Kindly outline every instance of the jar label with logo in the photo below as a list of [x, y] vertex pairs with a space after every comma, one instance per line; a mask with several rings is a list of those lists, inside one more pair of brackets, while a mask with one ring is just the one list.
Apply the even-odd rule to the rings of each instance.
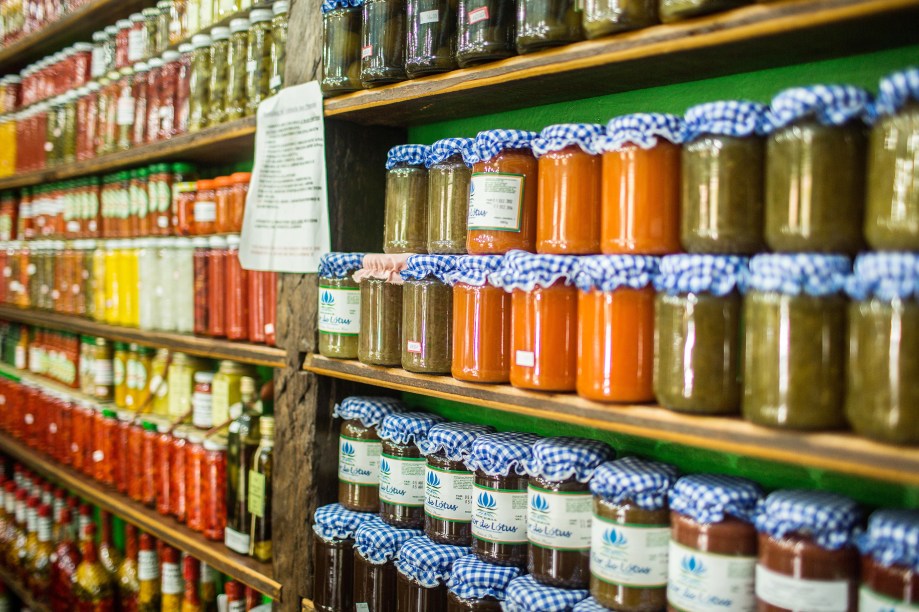
[[342, 335], [357, 336], [360, 328], [360, 290], [356, 288], [334, 288], [321, 285], [319, 293], [318, 324], [320, 333], [329, 333]]
[[500, 544], [519, 544], [527, 542], [527, 503], [528, 499], [526, 490], [500, 490], [474, 484], [474, 501], [472, 519], [472, 533], [477, 539]]
[[594, 514], [593, 519], [590, 558], [590, 570], [592, 575], [601, 580], [612, 584], [630, 587], [666, 587], [668, 572], [668, 547], [670, 536], [669, 526], [657, 525], [630, 525], [609, 521]]
[[874, 591], [866, 586], [862, 586], [859, 593], [859, 603], [858, 610], [861, 612], [919, 612], [919, 605], [911, 605], [907, 604], [902, 601], [883, 596]]
[[492, 230], [517, 232], [521, 231], [525, 175], [488, 172], [486, 173], [473, 173], [471, 178], [468, 223], [468, 230]]
[[474, 477], [472, 473], [468, 471], [445, 470], [427, 465], [425, 479], [425, 513], [430, 516], [445, 521], [464, 523], [470, 523], [472, 519], [472, 504]]
[[379, 479], [380, 487], [379, 491], [381, 501], [396, 505], [411, 507], [423, 507], [425, 490], [424, 486], [425, 464], [426, 460], [422, 458], [404, 458], [383, 454], [379, 466], [380, 474]]
[[227, 547], [236, 552], [244, 555], [248, 555], [250, 546], [250, 535], [246, 533], [241, 533], [229, 527], [225, 528], [224, 542]]
[[380, 460], [382, 449], [382, 444], [379, 440], [367, 441], [344, 436], [340, 436], [339, 451], [339, 465], [338, 474], [339, 480], [354, 484], [378, 486], [380, 482]]
[[757, 563], [755, 574], [755, 596], [770, 605], [791, 610], [807, 610], [811, 612], [844, 612], [850, 608], [848, 599], [850, 584], [847, 580], [809, 580], [780, 574]]
[[529, 541], [541, 547], [559, 550], [589, 550], [591, 542], [591, 534], [592, 496], [590, 492], [565, 493], [549, 491], [529, 484], [528, 491], [527, 532]]
[[161, 590], [163, 594], [176, 595], [183, 593], [183, 588], [184, 584], [180, 564], [163, 562], [162, 567], [162, 585]]
[[158, 557], [155, 551], [138, 550], [138, 579], [141, 581], [149, 581], [159, 579], [159, 564]]
[[671, 540], [669, 551], [669, 567], [667, 593], [668, 604], [686, 612], [709, 612], [713, 610], [752, 611], [756, 609], [754, 586], [756, 558], [708, 553], [690, 548]]

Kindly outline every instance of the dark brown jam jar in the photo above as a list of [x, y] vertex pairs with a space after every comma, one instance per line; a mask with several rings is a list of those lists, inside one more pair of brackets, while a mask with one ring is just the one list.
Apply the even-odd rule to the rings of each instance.
[[506, 590], [506, 598], [501, 608], [506, 612], [544, 612], [548, 610], [571, 610], [574, 606], [588, 598], [589, 594], [587, 590], [579, 589], [566, 589], [545, 585], [538, 582], [530, 574], [513, 579], [509, 584]]
[[869, 518], [867, 530], [858, 536], [857, 544], [862, 554], [861, 565], [861, 584], [858, 607], [862, 612], [879, 612], [883, 610], [914, 610], [919, 602], [919, 510], [892, 510], [888, 509], [874, 512]]
[[357, 610], [367, 610], [371, 612], [396, 612], [396, 570], [395, 562], [399, 554], [399, 550], [406, 541], [423, 535], [420, 529], [400, 529], [383, 523], [377, 516], [361, 524], [355, 533], [354, 540], [354, 555], [353, 604]]
[[396, 592], [397, 610], [416, 612], [442, 612], [447, 606], [447, 592], [446, 581], [449, 577], [454, 561], [469, 554], [469, 547], [438, 544], [424, 536], [408, 540], [402, 547], [396, 565], [398, 570]]
[[352, 609], [354, 562], [353, 548], [355, 532], [361, 524], [376, 517], [376, 514], [350, 511], [339, 504], [331, 504], [317, 509], [314, 516], [314, 571], [313, 602], [316, 609], [325, 612], [336, 612]]
[[505, 599], [506, 589], [510, 581], [522, 575], [523, 569], [511, 566], [497, 566], [483, 562], [476, 555], [470, 554], [456, 560], [453, 564], [448, 584], [447, 605], [447, 612], [500, 612], [502, 603]]

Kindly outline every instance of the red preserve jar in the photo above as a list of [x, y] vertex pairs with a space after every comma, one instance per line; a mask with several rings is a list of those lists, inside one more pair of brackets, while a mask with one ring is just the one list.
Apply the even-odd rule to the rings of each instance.
[[194, 250], [193, 259], [194, 281], [194, 327], [193, 332], [197, 335], [206, 335], [208, 331], [209, 317], [208, 307], [209, 303], [208, 297], [209, 285], [208, 270], [208, 239], [201, 237], [197, 237], [191, 240]]
[[232, 180], [230, 176], [219, 176], [214, 179], [215, 203], [215, 232], [223, 234], [227, 233], [238, 232], [239, 230], [233, 228], [230, 218], [232, 201]]
[[245, 172], [239, 172], [231, 175], [232, 187], [232, 196], [230, 204], [229, 224], [226, 232], [241, 232], [242, 227], [247, 196], [251, 179], [251, 173]]
[[95, 479], [105, 484], [113, 484], [113, 473], [110, 459], [114, 451], [114, 446], [115, 431], [117, 427], [117, 416], [114, 410], [97, 410], [94, 415], [94, 440], [92, 457], [94, 464], [93, 473]]
[[134, 75], [132, 83], [132, 92], [131, 96], [134, 101], [134, 107], [133, 124], [131, 128], [131, 144], [135, 147], [142, 145], [146, 142], [146, 131], [148, 123], [148, 91], [149, 87], [148, 78], [149, 68], [147, 64], [143, 62], [138, 62], [134, 67]]
[[217, 436], [204, 441], [204, 470], [202, 504], [204, 511], [204, 536], [212, 540], [223, 540], [227, 519], [226, 494], [226, 457], [227, 447], [226, 438]]
[[142, 422], [137, 420], [130, 424], [128, 432], [129, 464], [133, 466], [132, 475], [127, 482], [127, 495], [132, 499], [139, 502], [143, 500], [143, 474], [139, 478], [136, 473], [136, 466], [143, 466], [143, 440], [144, 430]]
[[186, 499], [187, 495], [186, 478], [186, 452], [188, 428], [181, 426], [173, 430], [173, 436], [170, 460], [171, 470], [170, 497], [171, 513], [181, 522], [185, 522], [187, 514]]
[[227, 252], [225, 261], [226, 269], [226, 337], [231, 340], [249, 340], [249, 296], [248, 277], [250, 273], [242, 269], [239, 259], [240, 236], [236, 235], [226, 236]]
[[129, 435], [130, 427], [135, 415], [134, 411], [124, 410], [119, 410], [117, 416], [116, 439], [115, 443], [116, 453], [115, 451], [116, 459], [113, 463], [113, 476], [116, 489], [123, 494], [127, 493], [128, 480], [136, 476], [130, 466], [130, 456]]
[[156, 423], [152, 421], [144, 421], [143, 426], [142, 449], [142, 464], [143, 468], [142, 473], [141, 502], [152, 507], [155, 503], [155, 495], [157, 476], [156, 453], [158, 432]]
[[151, 58], [147, 63], [148, 70], [146, 81], [146, 98], [147, 104], [146, 125], [144, 131], [145, 142], [150, 143], [160, 139], [161, 113], [163, 108], [162, 91], [164, 64], [163, 58]]
[[177, 235], [184, 236], [192, 235], [194, 222], [194, 207], [197, 199], [196, 186], [196, 182], [186, 181], [173, 182], [172, 189], [172, 203], [173, 213], [172, 224]]
[[120, 69], [130, 64], [128, 52], [129, 38], [131, 27], [131, 22], [127, 19], [121, 19], [116, 22], [117, 33], [115, 40], [115, 69]]
[[[177, 126], [179, 86], [179, 77], [182, 66], [182, 57], [180, 53], [175, 51], [165, 51], [162, 56], [163, 66], [159, 73], [159, 93], [158, 102], [160, 119], [157, 140], [166, 140], [179, 133]], [[187, 106], [187, 89], [185, 103]]]
[[81, 87], [90, 81], [91, 77], [91, 73], [92, 51], [93, 47], [91, 43], [80, 42], [73, 45], [72, 66], [72, 87]]
[[172, 463], [171, 464], [173, 438], [170, 432], [170, 423], [158, 423], [158, 434], [156, 446], [157, 480], [156, 485], [156, 509], [160, 514], [169, 515], [171, 511], [172, 503], [171, 479]]
[[72, 459], [71, 446], [73, 438], [73, 417], [75, 408], [75, 404], [68, 400], [63, 400], [61, 405], [59, 424], [59, 441], [57, 445], [57, 454], [59, 461], [65, 465], [71, 465]]
[[226, 337], [226, 325], [227, 301], [233, 299], [228, 293], [226, 279], [227, 260], [228, 256], [227, 240], [221, 236], [211, 236], [208, 241], [209, 249], [207, 253], [208, 269], [207, 279], [208, 285], [207, 294], [208, 298], [207, 335], [214, 337]]
[[197, 192], [193, 215], [192, 232], [193, 235], [209, 235], [216, 232], [216, 216], [217, 206], [215, 196], [215, 181], [211, 180], [198, 180], [196, 186]]
[[204, 437], [200, 431], [189, 429], [186, 450], [186, 463], [185, 467], [186, 475], [186, 524], [190, 529], [200, 532], [204, 532], [204, 510], [202, 502], [203, 490], [204, 460], [205, 453], [203, 445]]

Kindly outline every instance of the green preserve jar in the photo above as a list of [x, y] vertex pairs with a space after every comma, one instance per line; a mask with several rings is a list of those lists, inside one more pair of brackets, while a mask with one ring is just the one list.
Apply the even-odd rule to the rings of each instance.
[[284, 85], [286, 62], [286, 52], [288, 25], [289, 0], [279, 0], [272, 5], [273, 17], [271, 23], [272, 33], [270, 51], [269, 94], [274, 95], [278, 93]]
[[755, 254], [763, 249], [764, 165], [764, 144], [761, 135], [765, 126], [766, 106], [757, 103], [744, 101], [718, 101], [695, 106], [687, 110], [685, 117], [686, 138], [682, 149], [681, 170], [681, 222], [680, 239], [684, 250], [693, 253]]
[[247, 40], [246, 71], [246, 114], [251, 115], [256, 114], [259, 104], [269, 96], [269, 77], [271, 57], [272, 35], [271, 20], [273, 16], [272, 9], [254, 9], [249, 15], [250, 25]]
[[363, 363], [371, 365], [401, 366], [403, 288], [400, 273], [405, 267], [408, 254], [393, 255], [369, 254], [364, 256], [363, 267], [354, 274], [354, 280], [359, 282], [361, 303], [358, 348], [358, 359]]
[[518, 0], [516, 43], [518, 53], [524, 54], [545, 48], [567, 44], [583, 40], [582, 22], [582, 13], [576, 0]]
[[246, 115], [247, 46], [250, 23], [247, 19], [237, 18], [230, 21], [230, 36], [227, 54], [226, 92], [224, 101], [223, 116], [225, 121], [236, 120]]
[[323, 36], [321, 89], [325, 97], [362, 89], [360, 78], [361, 62], [361, 33], [363, 0], [325, 0], [322, 4]]
[[392, 148], [388, 153], [386, 165], [387, 170], [384, 218], [384, 244], [383, 249], [385, 253], [422, 253], [426, 252], [428, 204], [428, 172], [424, 164], [430, 148], [423, 145], [401, 145]]
[[586, 39], [593, 39], [618, 33], [647, 27], [659, 23], [657, 0], [585, 0], [583, 4], [582, 25]]
[[450, 255], [413, 255], [408, 258], [406, 268], [401, 273], [403, 279], [402, 338], [401, 364], [404, 369], [411, 372], [434, 374], [450, 374], [452, 365], [453, 301], [453, 290], [446, 277], [455, 269], [456, 256]]
[[870, 101], [868, 93], [856, 87], [817, 85], [787, 89], [772, 99], [766, 151], [765, 196], [765, 239], [771, 250], [785, 252], [821, 252], [856, 254], [864, 243], [862, 236], [865, 192], [866, 128], [862, 120]]
[[919, 67], [894, 73], [881, 80], [875, 110], [878, 116], [869, 137], [867, 180], [867, 198], [864, 230], [867, 241], [872, 248], [882, 250], [919, 250]]
[[852, 301], [849, 307], [849, 354], [846, 399], [846, 415], [854, 430], [861, 435], [885, 442], [904, 444], [919, 444], [919, 347], [919, 255], [912, 253], [870, 253], [859, 256], [847, 288]]
[[457, 29], [457, 0], [407, 0], [407, 33], [405, 67], [408, 78], [414, 78], [455, 69], [457, 65], [455, 60]]
[[741, 392], [741, 322], [742, 300], [739, 290], [746, 267], [746, 261], [743, 257], [699, 254], [665, 256], [660, 263], [660, 271], [655, 283], [658, 292], [655, 302], [654, 392], [659, 402], [668, 409], [703, 414], [735, 414], [739, 412]]
[[744, 418], [760, 425], [796, 430], [822, 430], [844, 427], [844, 391], [846, 348], [846, 299], [841, 293], [851, 265], [846, 256], [815, 254], [763, 254], [750, 259], [750, 274], [746, 283], [743, 314], [745, 327], [742, 410]]
[[427, 252], [434, 253], [466, 254], [466, 244], [468, 208], [470, 192], [471, 170], [474, 140], [466, 138], [447, 138], [434, 142], [431, 146], [426, 159], [426, 164], [428, 171], [428, 197]]
[[749, 0], [660, 0], [659, 11], [661, 22], [670, 23], [704, 15], [721, 12], [753, 3]]
[[516, 55], [516, 20], [518, 0], [458, 0], [458, 34], [456, 58], [458, 65], [463, 68], [487, 62], [499, 60]]
[[197, 34], [191, 38], [193, 50], [192, 54], [189, 87], [189, 132], [196, 132], [206, 127], [209, 115], [209, 85], [211, 72], [210, 59], [211, 51], [210, 47], [212, 42], [211, 37], [205, 34]]
[[210, 33], [212, 41], [209, 52], [208, 104], [207, 125], [216, 125], [226, 120], [225, 108], [228, 89], [229, 51], [231, 31], [228, 27], [213, 27]]
[[346, 359], [356, 359], [358, 355], [358, 336], [360, 329], [361, 302], [359, 284], [353, 280], [352, 275], [362, 267], [363, 253], [329, 253], [321, 256], [319, 269], [318, 318], [319, 340], [319, 353], [327, 357]]
[[406, 79], [405, 62], [406, 0], [365, 0], [363, 7], [363, 19], [361, 41], [361, 71], [360, 76], [363, 87], [369, 88]]

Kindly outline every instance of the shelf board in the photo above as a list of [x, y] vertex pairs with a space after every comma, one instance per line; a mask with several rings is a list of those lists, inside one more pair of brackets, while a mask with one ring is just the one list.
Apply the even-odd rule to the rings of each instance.
[[313, 354], [307, 357], [304, 369], [315, 374], [486, 407], [510, 413], [569, 423], [586, 427], [807, 467], [812, 467], [919, 487], [919, 449], [878, 444], [849, 433], [800, 433], [763, 428], [736, 418], [683, 415], [657, 406], [604, 404], [587, 400], [572, 394], [539, 393], [517, 389], [509, 386], [465, 383], [449, 377], [414, 374], [401, 369], [369, 366], [356, 361], [336, 360]]
[[89, 404], [101, 407], [114, 407], [112, 401], [103, 401], [89, 395], [82, 393], [81, 391], [56, 380], [35, 374], [15, 367], [5, 363], [0, 363], [0, 375], [15, 380], [35, 384], [67, 397], [72, 401], [84, 404]]
[[165, 141], [143, 145], [126, 151], [109, 154], [90, 160], [57, 166], [48, 169], [21, 173], [0, 180], [0, 190], [42, 184], [48, 182], [81, 176], [104, 173], [163, 160], [175, 161], [191, 160], [197, 163], [227, 163], [240, 158], [244, 154], [251, 156], [253, 150], [256, 121], [255, 116], [210, 127], [193, 134], [185, 134]]
[[27, 608], [33, 612], [50, 612], [50, 606], [44, 603], [35, 600], [27, 586], [11, 571], [0, 565], [0, 582], [3, 582], [6, 586]]
[[0, 305], [0, 319], [94, 336], [99, 336], [122, 342], [134, 342], [145, 345], [193, 354], [214, 359], [225, 359], [273, 367], [285, 367], [285, 350], [276, 347], [166, 332], [146, 331], [133, 328], [109, 325], [78, 317], [37, 310]]
[[217, 570], [253, 588], [277, 601], [281, 601], [281, 585], [272, 576], [271, 563], [261, 563], [251, 558], [236, 554], [225, 547], [222, 542], [213, 542], [176, 521], [126, 497], [118, 492], [50, 459], [4, 433], [0, 433], [0, 451], [4, 452], [42, 476], [59, 484], [90, 502], [136, 526], [168, 544], [186, 552]]
[[768, 68], [893, 47], [919, 41], [919, 0], [801, 0], [756, 4], [720, 14], [569, 45], [483, 65], [330, 98], [324, 102], [326, 117], [359, 123], [404, 126], [478, 115], [484, 110], [493, 113]]

